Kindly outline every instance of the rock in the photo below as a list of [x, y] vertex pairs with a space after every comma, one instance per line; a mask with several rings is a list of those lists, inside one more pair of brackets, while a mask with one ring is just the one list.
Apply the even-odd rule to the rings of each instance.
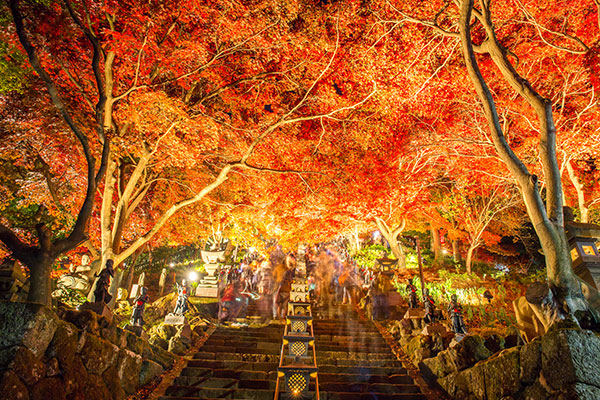
[[144, 340], [137, 336], [135, 334], [128, 331], [124, 331], [126, 336], [127, 343], [126, 345], [126, 349], [131, 351], [137, 354], [142, 354], [145, 343]]
[[529, 343], [524, 345], [520, 348], [520, 378], [523, 383], [528, 384], [534, 383], [537, 379], [541, 370], [541, 340], [538, 338]]
[[47, 308], [39, 304], [20, 302], [10, 302], [0, 301], [0, 321], [4, 321], [0, 326], [0, 348], [5, 348], [20, 345], [27, 347], [36, 357], [41, 358], [51, 341], [58, 326], [58, 318], [56, 314]]
[[458, 371], [457, 366], [455, 362], [456, 358], [456, 352], [455, 348], [450, 350], [442, 351], [435, 357], [425, 359], [418, 365], [424, 377], [428, 382], [434, 382], [439, 378], [441, 378]]
[[118, 377], [124, 390], [128, 394], [132, 394], [138, 389], [139, 376], [142, 364], [142, 357], [128, 350], [125, 349], [120, 351], [117, 371], [118, 373]]
[[184, 344], [179, 336], [175, 336], [170, 339], [168, 345], [168, 351], [179, 355], [184, 355], [187, 349], [187, 348]]
[[520, 367], [519, 363], [520, 357], [520, 348], [512, 348], [507, 350], [502, 351], [499, 355], [477, 364], [472, 370], [483, 369], [485, 376], [484, 382], [485, 396], [481, 397], [490, 400], [498, 400], [502, 399], [506, 396], [512, 397], [518, 393], [521, 387], [520, 380]]
[[161, 365], [164, 369], [168, 369], [172, 367], [177, 357], [171, 353], [158, 347], [153, 346], [152, 349], [154, 355], [153, 360]]
[[79, 308], [80, 311], [85, 311], [89, 310], [95, 313], [100, 317], [106, 319], [109, 325], [112, 323], [114, 315], [113, 315], [112, 311], [108, 308], [106, 304], [102, 303], [93, 303], [87, 302], [80, 305]]
[[46, 352], [46, 356], [49, 358], [56, 358], [63, 370], [72, 368], [73, 359], [77, 351], [78, 341], [78, 334], [77, 329], [73, 325], [63, 321], [59, 321], [57, 328], [50, 344]]
[[600, 399], [600, 388], [582, 383], [576, 383], [568, 388], [563, 399], [575, 398], [581, 400], [596, 400]]
[[60, 372], [60, 367], [57, 358], [53, 358], [48, 361], [46, 365], [47, 369], [46, 376], [51, 377], [58, 375]]
[[477, 335], [467, 335], [455, 348], [457, 351], [457, 360], [454, 362], [459, 370], [469, 367], [480, 361], [484, 360], [491, 356], [491, 352], [486, 348], [482, 338]]
[[174, 336], [177, 332], [177, 328], [175, 326], [171, 325], [165, 325], [162, 323], [156, 326], [155, 326], [151, 332], [150, 336], [157, 336], [164, 340], [168, 342], [170, 338]]
[[23, 382], [21, 382], [15, 373], [11, 371], [5, 371], [0, 378], [0, 392], [5, 400], [29, 400], [29, 394], [27, 388]]
[[153, 345], [161, 348], [165, 350], [169, 349], [168, 348], [168, 342], [160, 337], [158, 336], [154, 336], [149, 339], [149, 343]]
[[505, 338], [497, 334], [493, 334], [484, 338], [484, 342], [487, 349], [493, 354], [497, 353], [505, 348]]
[[461, 372], [454, 372], [446, 376], [438, 379], [438, 383], [452, 398], [456, 398], [457, 386], [457, 379], [460, 373]]
[[61, 314], [61, 318], [65, 321], [70, 323], [74, 325], [79, 329], [90, 333], [96, 335], [100, 335], [100, 327], [98, 323], [99, 315], [90, 310], [76, 311], [78, 310], [62, 310]]
[[66, 400], [66, 395], [65, 386], [63, 382], [60, 378], [54, 377], [43, 379], [33, 386], [30, 393], [30, 400], [46, 400], [50, 399], [55, 400]]
[[600, 387], [600, 357], [592, 356], [600, 354], [600, 339], [597, 335], [590, 331], [575, 329], [561, 329], [560, 324], [555, 324], [541, 340], [541, 361], [543, 374], [551, 387], [558, 390], [566, 386], [577, 382], [593, 386]]
[[417, 364], [423, 360], [432, 356], [431, 345], [432, 344], [431, 337], [422, 335], [419, 335], [412, 338], [408, 344], [406, 350], [407, 353]]
[[186, 347], [190, 347], [192, 343], [192, 341], [191, 336], [192, 332], [189, 325], [185, 324], [186, 325], [181, 325], [177, 327], [177, 331], [176, 336], [179, 336]]
[[116, 364], [119, 348], [111, 343], [95, 336], [86, 334], [85, 344], [82, 348], [79, 354], [88, 372], [92, 374], [100, 375], [110, 366]]
[[523, 392], [523, 400], [537, 400], [546, 399], [550, 397], [548, 393], [540, 383], [538, 380], [533, 385], [527, 386]]
[[10, 369], [18, 376], [20, 380], [28, 386], [33, 385], [46, 375], [46, 365], [39, 360], [30, 350], [24, 347], [16, 346], [8, 350], [13, 353], [13, 360], [6, 366]]
[[117, 369], [115, 366], [110, 366], [102, 375], [103, 379], [106, 386], [108, 390], [112, 395], [112, 400], [123, 400], [126, 396], [125, 392], [122, 386], [121, 381], [119, 377]]
[[104, 400], [111, 399], [112, 397], [102, 377], [91, 373], [88, 377], [88, 381], [85, 387], [84, 392], [85, 396], [85, 400]]
[[67, 395], [71, 396], [71, 395], [79, 392], [83, 393], [85, 390], [88, 383], [88, 373], [83, 364], [80, 357], [76, 356], [72, 361], [69, 369], [62, 369], [62, 376], [65, 384], [65, 388]]
[[139, 377], [139, 385], [144, 386], [157, 376], [163, 373], [164, 371], [163, 367], [157, 363], [153, 361], [149, 360], [143, 360]]

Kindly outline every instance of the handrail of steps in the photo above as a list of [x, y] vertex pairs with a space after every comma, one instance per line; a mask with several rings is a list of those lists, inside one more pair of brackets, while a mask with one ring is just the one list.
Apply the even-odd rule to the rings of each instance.
[[[284, 379], [284, 390], [281, 392], [287, 395], [286, 399], [306, 399], [309, 394], [310, 377], [315, 379], [315, 399], [320, 400], [318, 377], [318, 370], [316, 359], [315, 339], [313, 327], [313, 320], [307, 281], [305, 277], [296, 277], [294, 281], [290, 295], [282, 345], [280, 353], [280, 360], [277, 372], [274, 400], [280, 400], [280, 378]], [[312, 347], [312, 358], [309, 354], [309, 347]], [[287, 345], [289, 356], [284, 354]], [[311, 362], [304, 363], [311, 358]]]

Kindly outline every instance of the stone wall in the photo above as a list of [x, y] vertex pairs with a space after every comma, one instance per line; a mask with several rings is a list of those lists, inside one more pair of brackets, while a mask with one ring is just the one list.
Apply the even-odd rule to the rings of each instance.
[[596, 400], [600, 399], [600, 338], [596, 333], [566, 325], [556, 324], [548, 333], [526, 344], [508, 348], [492, 354], [493, 341], [476, 336], [467, 336], [461, 341], [444, 350], [436, 351], [434, 344], [442, 340], [438, 338], [411, 334], [406, 329], [400, 342], [405, 352], [419, 368], [423, 376], [430, 384], [439, 385], [454, 399], [482, 400], [502, 400], [515, 399], [538, 400]]
[[91, 311], [78, 311], [60, 310], [56, 313], [40, 305], [29, 303], [0, 302], [0, 391], [3, 399], [40, 400], [45, 399], [60, 400], [64, 399], [91, 400], [122, 399], [133, 393], [172, 366], [178, 357], [161, 348], [153, 345], [129, 331], [118, 328]]

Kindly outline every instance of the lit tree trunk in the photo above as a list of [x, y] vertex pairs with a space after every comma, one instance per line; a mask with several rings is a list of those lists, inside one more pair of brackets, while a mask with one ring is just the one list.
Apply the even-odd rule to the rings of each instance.
[[471, 35], [471, 18], [473, 11], [473, 0], [463, 0], [460, 7], [459, 35], [468, 72], [481, 102], [487, 120], [494, 145], [498, 154], [507, 166], [518, 184], [530, 219], [539, 238], [546, 262], [548, 281], [557, 301], [560, 312], [557, 318], [564, 318], [579, 310], [587, 310], [588, 306], [572, 270], [569, 247], [564, 230], [562, 209], [563, 201], [560, 174], [556, 154], [556, 133], [552, 113], [552, 105], [551, 101], [539, 95], [525, 79], [520, 76], [508, 59], [507, 52], [496, 38], [488, 2], [481, 1], [482, 9], [476, 12], [475, 16], [483, 26], [487, 37], [479, 49], [489, 54], [504, 78], [520, 96], [526, 100], [538, 115], [539, 129], [541, 135], [539, 147], [539, 160], [542, 165], [545, 178], [546, 200], [545, 206], [539, 190], [537, 177], [531, 174], [506, 141], [492, 94], [481, 73], [475, 55]]
[[468, 274], [472, 274], [472, 264], [474, 260], [473, 258], [474, 258], [475, 251], [478, 247], [478, 245], [476, 244], [471, 244], [468, 249], [467, 253], [466, 264], [466, 270]]
[[460, 240], [458, 239], [454, 239], [456, 240], [452, 240], [453, 259], [455, 262], [459, 262], [463, 259], [461, 259], [460, 248]]
[[406, 226], [406, 221], [403, 219], [401, 224], [395, 228], [391, 228], [380, 218], [375, 217], [375, 221], [377, 226], [382, 235], [387, 241], [390, 247], [391, 252], [398, 261], [399, 265], [402, 269], [406, 267], [406, 261], [405, 254], [401, 245], [397, 239], [401, 232], [402, 233]]
[[441, 243], [438, 229], [432, 225], [430, 226], [431, 240], [431, 245], [432, 251], [434, 254], [434, 264], [440, 264], [443, 258], [442, 250], [441, 247]]
[[589, 223], [589, 210], [586, 205], [584, 189], [583, 185], [580, 181], [575, 172], [571, 164], [570, 160], [566, 160], [566, 168], [571, 182], [577, 193], [578, 205], [580, 213], [580, 223]]
[[[70, 109], [63, 101], [58, 88], [38, 57], [37, 50], [31, 42], [24, 24], [24, 19], [20, 9], [19, 1], [11, 0], [8, 4], [18, 38], [27, 55], [30, 65], [45, 85], [50, 99], [57, 112], [77, 139], [86, 161], [86, 170], [87, 186], [84, 200], [80, 208], [73, 226], [68, 234], [53, 240], [52, 233], [45, 225], [39, 224], [35, 226], [38, 236], [38, 246], [27, 245], [11, 230], [0, 224], [0, 239], [15, 258], [30, 269], [30, 288], [28, 301], [51, 306], [51, 272], [54, 262], [58, 256], [77, 247], [88, 239], [86, 233], [88, 222], [92, 214], [97, 187], [104, 175], [109, 153], [109, 139], [106, 134], [112, 129], [112, 125], [106, 126], [103, 121], [112, 115], [112, 104], [107, 104], [105, 95], [109, 84], [98, 79], [93, 82], [97, 90], [98, 98], [94, 119], [82, 127], [72, 116]], [[103, 54], [100, 42], [73, 14], [71, 9], [67, 7], [74, 24], [85, 34], [91, 45], [95, 56], [91, 62], [91, 67], [96, 77], [101, 76], [100, 60]], [[90, 146], [89, 130], [97, 134], [96, 138], [102, 145], [102, 153], [98, 170], [96, 171], [96, 159]], [[103, 67], [106, 72], [112, 71], [112, 59], [108, 51]]]
[[40, 256], [36, 264], [30, 267], [30, 274], [29, 289], [27, 301], [50, 306], [52, 301], [51, 294], [52, 290], [51, 277], [51, 273], [54, 262], [56, 258], [48, 254]]

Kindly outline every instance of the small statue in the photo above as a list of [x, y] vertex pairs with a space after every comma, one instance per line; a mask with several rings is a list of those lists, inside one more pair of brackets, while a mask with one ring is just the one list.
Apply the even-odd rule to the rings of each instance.
[[424, 319], [426, 323], [434, 323], [437, 319], [435, 302], [429, 293], [428, 289], [424, 289], [424, 296], [423, 300], [425, 311], [425, 315]]
[[143, 326], [144, 322], [143, 317], [143, 313], [145, 305], [149, 300], [149, 296], [147, 294], [147, 287], [141, 287], [140, 291], [140, 295], [134, 300], [133, 310], [130, 322], [131, 326]]
[[483, 297], [488, 300], [488, 304], [491, 304], [491, 300], [493, 299], [493, 296], [489, 290], [485, 290], [484, 294], [483, 292]]
[[407, 290], [409, 293], [409, 298], [408, 302], [409, 308], [418, 308], [417, 289], [413, 284], [412, 278], [408, 280], [407, 286]]
[[110, 282], [112, 277], [114, 276], [113, 261], [110, 259], [106, 261], [106, 267], [101, 271], [99, 275], [95, 275], [98, 279], [94, 293], [94, 302], [107, 304], [111, 301], [112, 297], [109, 293]]
[[455, 334], [467, 334], [466, 327], [462, 315], [462, 306], [457, 302], [457, 297], [454, 293], [451, 297], [451, 301], [448, 306], [448, 312], [452, 322], [452, 329]]
[[177, 315], [184, 315], [188, 311], [188, 307], [187, 300], [189, 293], [189, 289], [186, 280], [183, 278], [180, 286], [177, 282], [176, 284], [178, 292], [178, 296], [176, 306], [173, 313]]

